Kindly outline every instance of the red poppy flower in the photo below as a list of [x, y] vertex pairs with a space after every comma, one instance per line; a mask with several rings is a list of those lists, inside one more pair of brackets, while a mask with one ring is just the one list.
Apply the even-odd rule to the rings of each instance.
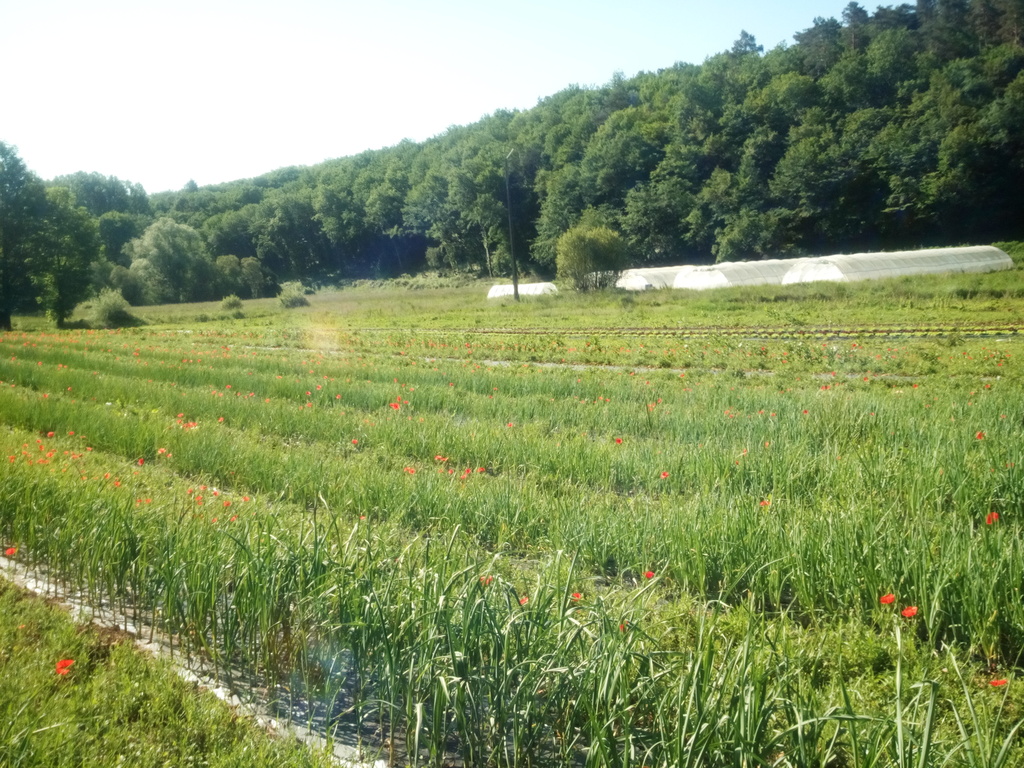
[[520, 598], [519, 603], [521, 605], [526, 605], [529, 600], [528, 596], [525, 596], [525, 595]]
[[919, 609], [915, 606], [908, 606], [901, 611], [901, 614], [906, 618], [911, 618], [917, 615]]
[[998, 687], [1006, 685], [1009, 681], [1006, 679], [999, 679], [990, 681], [990, 685], [994, 687]]
[[58, 661], [56, 665], [56, 673], [60, 675], [67, 675], [71, 666], [75, 663], [74, 660], [68, 659], [64, 659]]
[[667, 479], [669, 476], [669, 472], [665, 471], [663, 471], [660, 475], [662, 479]]
[[145, 459], [143, 458], [139, 458], [141, 459], [138, 459], [137, 463], [139, 466], [143, 466], [145, 462]]
[[764, 499], [759, 502], [759, 506], [763, 507], [767, 507], [771, 504], [770, 500]]
[[995, 512], [989, 512], [986, 517], [986, 524], [991, 525], [998, 521], [999, 517], [999, 513]]
[[351, 442], [353, 445], [357, 445], [358, 443], [358, 439], [352, 439]]
[[579, 601], [582, 597], [581, 593], [577, 592], [573, 592], [575, 593], [572, 593], [571, 597], [573, 601]]
[[395, 410], [399, 410], [400, 408], [400, 404], [398, 403], [389, 403], [390, 407]]
[[644, 574], [645, 578], [650, 579], [654, 578], [655, 574], [653, 571], [647, 570]]
[[895, 595], [892, 593], [887, 593], [879, 598], [880, 603], [887, 605], [892, 604], [895, 600]]
[[9, 557], [15, 555], [17, 551], [17, 547], [10, 547], [5, 550], [5, 555]]
[[619, 437], [615, 438], [615, 442], [616, 444], [620, 444], [623, 442], [622, 438], [617, 438]]
[[47, 433], [47, 437], [50, 438], [54, 437], [54, 432], [51, 431]]

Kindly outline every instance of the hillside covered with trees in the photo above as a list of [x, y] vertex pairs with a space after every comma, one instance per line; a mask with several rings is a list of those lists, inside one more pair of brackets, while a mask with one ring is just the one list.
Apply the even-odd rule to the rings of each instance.
[[[524, 111], [500, 111], [421, 143], [409, 142], [308, 167], [280, 169], [254, 179], [149, 195], [136, 185], [83, 172], [50, 183], [70, 190], [65, 204], [88, 212], [101, 246], [90, 268], [92, 290], [117, 287], [132, 304], [266, 294], [284, 279], [315, 283], [361, 277], [386, 277], [431, 268], [469, 271], [492, 276], [509, 274], [509, 210], [516, 255], [528, 271], [554, 274], [557, 238], [579, 222], [620, 232], [633, 265], [730, 260], [1020, 238], [1024, 222], [1024, 0], [921, 0], [914, 5], [880, 6], [873, 13], [852, 2], [835, 18], [819, 18], [795, 36], [796, 44], [766, 51], [745, 31], [729, 50], [698, 64], [680, 63], [654, 73], [615, 77], [602, 88], [568, 87]], [[10, 261], [6, 231], [0, 260]], [[0, 311], [13, 309], [5, 290]]]

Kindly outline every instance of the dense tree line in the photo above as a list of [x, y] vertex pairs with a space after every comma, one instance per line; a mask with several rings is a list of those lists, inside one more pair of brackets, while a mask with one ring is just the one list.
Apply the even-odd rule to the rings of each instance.
[[139, 187], [92, 173], [54, 179], [96, 222], [102, 250], [91, 269], [93, 287], [117, 286], [132, 303], [266, 294], [279, 281], [297, 279], [314, 283], [350, 277], [382, 277], [429, 268], [473, 271], [492, 276], [510, 273], [510, 244], [525, 267], [542, 274], [555, 272], [558, 240], [573, 227], [606, 228], [621, 235], [630, 263], [677, 263], [1019, 238], [1024, 224], [1024, 0], [920, 0], [914, 5], [880, 6], [873, 12], [850, 2], [838, 18], [817, 18], [788, 45], [765, 52], [745, 31], [730, 50], [703, 61], [612, 80], [601, 88], [570, 87], [523, 111], [501, 111], [421, 143], [407, 142], [310, 167], [281, 169], [254, 179], [146, 196]]
[[698, 65], [684, 64], [630, 78], [617, 76], [602, 88], [569, 87], [523, 112], [502, 111], [434, 138], [242, 182], [153, 196], [155, 210], [202, 232], [213, 253], [251, 257], [280, 279], [385, 276], [429, 267], [474, 270], [487, 275], [509, 274], [509, 241], [505, 169], [508, 162], [514, 248], [529, 268], [553, 273], [559, 236], [582, 221], [616, 230], [626, 239], [631, 263], [721, 260], [996, 239], [1021, 235], [1024, 212], [1024, 0], [923, 0], [915, 5], [880, 6], [872, 13], [852, 2], [836, 18], [817, 18], [791, 45], [766, 52], [744, 31], [731, 49]]

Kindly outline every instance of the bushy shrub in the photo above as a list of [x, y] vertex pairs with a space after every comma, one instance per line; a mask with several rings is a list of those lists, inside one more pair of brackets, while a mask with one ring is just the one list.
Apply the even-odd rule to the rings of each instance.
[[282, 306], [287, 309], [300, 307], [309, 306], [309, 302], [304, 293], [301, 285], [297, 283], [286, 283], [279, 297]]
[[242, 300], [236, 295], [232, 294], [224, 298], [221, 303], [221, 309], [229, 312], [241, 310], [243, 306]]
[[556, 247], [558, 278], [570, 281], [577, 290], [589, 290], [613, 285], [625, 267], [627, 255], [624, 241], [618, 233], [606, 227], [577, 226], [567, 231], [558, 239]]
[[93, 303], [91, 321], [94, 327], [113, 328], [138, 325], [141, 321], [129, 311], [129, 303], [117, 289], [104, 289]]

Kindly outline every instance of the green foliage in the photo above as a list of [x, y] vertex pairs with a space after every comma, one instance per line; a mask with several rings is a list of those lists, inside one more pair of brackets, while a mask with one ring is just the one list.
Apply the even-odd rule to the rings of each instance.
[[117, 289], [104, 289], [92, 303], [91, 323], [94, 327], [103, 328], [119, 328], [137, 325], [139, 321], [129, 310], [129, 303]]
[[145, 298], [148, 303], [182, 302], [212, 299], [217, 295], [216, 266], [209, 256], [204, 242], [198, 232], [189, 226], [177, 223], [170, 218], [164, 217], [151, 224], [140, 237], [129, 242], [125, 248], [132, 260], [131, 271], [135, 273], [142, 285]]
[[69, 190], [62, 187], [52, 187], [46, 190], [47, 207], [30, 264], [30, 276], [37, 293], [37, 301], [50, 319], [60, 326], [90, 289], [91, 264], [97, 259], [100, 248], [96, 222], [84, 208], [76, 206]]
[[301, 307], [309, 306], [309, 302], [300, 284], [296, 283], [289, 283], [284, 285], [280, 294], [279, 299], [281, 306], [286, 309], [291, 309]]
[[12, 147], [0, 141], [0, 330], [11, 330], [11, 313], [30, 307], [34, 297], [31, 280], [31, 266], [36, 240], [42, 227], [46, 209], [46, 198], [42, 183], [26, 167]]
[[232, 294], [224, 298], [221, 303], [221, 308], [226, 311], [234, 311], [241, 310], [243, 306], [242, 300], [236, 295]]
[[606, 227], [577, 226], [567, 231], [557, 241], [557, 266], [559, 278], [571, 282], [577, 290], [589, 290], [613, 285], [626, 265], [626, 244], [618, 233]]

